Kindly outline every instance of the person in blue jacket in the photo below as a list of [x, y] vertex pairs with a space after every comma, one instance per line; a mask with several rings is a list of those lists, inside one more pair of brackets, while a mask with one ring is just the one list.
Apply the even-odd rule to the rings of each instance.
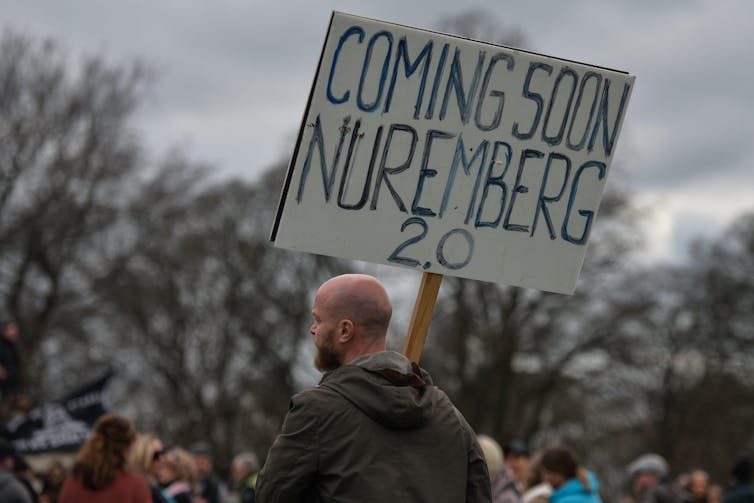
[[598, 494], [599, 488], [598, 482], [594, 474], [579, 467], [576, 457], [569, 448], [562, 446], [549, 447], [542, 453], [541, 464], [543, 477], [554, 489], [549, 499], [550, 503], [603, 503]]

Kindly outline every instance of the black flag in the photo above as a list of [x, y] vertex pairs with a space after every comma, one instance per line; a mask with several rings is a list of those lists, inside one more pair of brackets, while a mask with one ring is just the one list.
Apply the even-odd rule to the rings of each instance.
[[58, 400], [46, 402], [30, 410], [27, 414], [6, 423], [3, 434], [20, 454], [32, 454], [56, 451], [70, 451], [78, 449], [87, 438], [95, 421], [107, 411], [104, 396], [106, 386], [113, 374], [109, 373]]

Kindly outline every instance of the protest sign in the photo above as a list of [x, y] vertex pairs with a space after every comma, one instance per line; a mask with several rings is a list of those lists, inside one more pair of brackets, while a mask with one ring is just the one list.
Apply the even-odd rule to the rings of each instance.
[[334, 12], [281, 196], [271, 239], [277, 247], [398, 266], [423, 271], [571, 294], [575, 288], [635, 79], [627, 73], [404, 26]]

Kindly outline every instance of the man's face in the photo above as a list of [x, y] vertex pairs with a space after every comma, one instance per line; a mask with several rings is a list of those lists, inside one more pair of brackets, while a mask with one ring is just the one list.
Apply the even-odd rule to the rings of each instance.
[[234, 482], [238, 485], [244, 482], [247, 477], [247, 472], [245, 468], [242, 464], [236, 463], [232, 463], [232, 474]]
[[314, 362], [315, 367], [322, 372], [333, 371], [341, 365], [340, 358], [336, 350], [337, 325], [337, 321], [329, 309], [325, 298], [318, 293], [315, 298], [312, 313], [314, 321], [310, 328], [310, 332], [314, 337], [314, 343], [316, 348], [316, 352]]
[[643, 494], [646, 490], [659, 484], [660, 480], [658, 475], [651, 473], [641, 472], [634, 475], [633, 480], [633, 485], [634, 493], [639, 495]]
[[198, 473], [200, 477], [204, 477], [208, 475], [212, 472], [212, 464], [211, 460], [209, 456], [203, 455], [196, 455], [194, 458], [196, 468]]
[[523, 455], [519, 456], [514, 454], [509, 456], [508, 463], [513, 473], [514, 477], [519, 483], [523, 483], [529, 462], [529, 458]]
[[2, 336], [6, 339], [11, 342], [18, 342], [18, 328], [16, 324], [11, 322], [2, 327]]
[[693, 497], [700, 499], [704, 498], [707, 494], [708, 488], [708, 477], [704, 475], [700, 475], [694, 474], [690, 480], [689, 489]]

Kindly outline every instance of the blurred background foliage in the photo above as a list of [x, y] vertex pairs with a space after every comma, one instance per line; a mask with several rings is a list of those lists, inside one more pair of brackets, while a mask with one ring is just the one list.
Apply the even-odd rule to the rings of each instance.
[[[400, 351], [414, 295], [400, 270], [273, 248], [268, 239], [287, 160], [266, 168], [256, 182], [214, 177], [215, 168], [170, 152], [151, 162], [133, 126], [133, 116], [153, 76], [144, 64], [113, 65], [99, 57], [72, 58], [53, 42], [5, 31], [0, 42], [0, 314], [20, 324], [25, 388], [33, 403], [53, 398], [113, 367], [117, 375], [111, 394], [112, 406], [135, 419], [140, 429], [155, 431], [169, 443], [183, 445], [209, 439], [218, 466], [226, 469], [233, 454], [249, 448], [264, 456], [285, 415], [290, 394], [315, 382], [308, 331], [311, 295], [324, 278], [350, 270], [377, 273], [390, 287], [397, 308], [390, 341]], [[732, 459], [754, 448], [754, 357], [754, 214], [742, 214], [717, 242], [696, 242], [684, 264], [647, 264], [635, 259], [642, 246], [642, 226], [651, 225], [651, 212], [634, 206], [626, 179], [632, 166], [614, 166], [575, 295], [567, 296], [448, 277], [444, 279], [422, 361], [476, 429], [503, 442], [519, 438], [535, 448], [561, 441], [576, 447], [585, 464], [599, 474], [608, 495], [624, 489], [626, 463], [645, 451], [665, 455], [675, 473], [701, 466], [724, 485]], [[524, 33], [503, 28], [484, 12], [469, 11], [438, 22], [440, 31], [526, 48]]]

